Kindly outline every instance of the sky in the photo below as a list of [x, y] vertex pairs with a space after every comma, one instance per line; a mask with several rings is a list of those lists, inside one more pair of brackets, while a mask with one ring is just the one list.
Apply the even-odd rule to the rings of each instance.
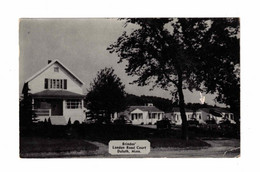
[[[133, 31], [135, 27], [124, 28], [124, 21], [115, 19], [92, 19], [21, 19], [19, 26], [19, 45], [20, 49], [19, 66], [19, 77], [20, 81], [19, 86], [19, 92], [20, 94], [25, 80], [26, 80], [47, 65], [48, 60], [58, 59], [60, 61], [82, 80], [86, 84], [84, 87], [84, 92], [87, 93], [87, 89], [96, 76], [98, 71], [106, 67], [112, 67], [115, 69], [115, 73], [121, 80], [125, 86], [125, 91], [129, 94], [155, 96], [171, 99], [170, 91], [165, 91], [160, 88], [156, 88], [151, 92], [152, 85], [141, 87], [129, 83], [136, 79], [135, 77], [129, 76], [125, 73], [125, 68], [126, 62], [122, 63], [118, 63], [119, 57], [115, 54], [110, 54], [106, 49], [110, 44], [114, 43], [121, 34], [126, 30], [129, 32]], [[185, 103], [200, 103], [200, 95], [198, 91], [191, 92], [184, 89]], [[225, 106], [214, 102], [215, 95], [207, 94], [204, 93], [206, 103], [212, 105]]]

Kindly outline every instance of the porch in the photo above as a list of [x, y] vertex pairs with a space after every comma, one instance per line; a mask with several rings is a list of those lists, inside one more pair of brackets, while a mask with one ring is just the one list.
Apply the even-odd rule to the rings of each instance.
[[40, 121], [44, 121], [50, 119], [52, 124], [57, 125], [66, 125], [70, 119], [72, 124], [73, 123], [77, 120], [80, 124], [84, 121], [85, 117], [85, 115], [83, 111], [83, 95], [80, 95], [75, 93], [71, 93], [67, 91], [59, 91], [48, 90], [32, 95], [33, 99], [32, 100], [32, 105], [33, 109], [32, 109], [39, 120]]

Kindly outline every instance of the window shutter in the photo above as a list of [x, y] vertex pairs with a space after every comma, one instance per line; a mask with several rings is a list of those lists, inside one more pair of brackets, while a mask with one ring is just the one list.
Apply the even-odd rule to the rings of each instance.
[[45, 78], [45, 87], [43, 88], [48, 89], [48, 79]]
[[64, 79], [64, 89], [67, 89], [67, 81], [68, 80]]

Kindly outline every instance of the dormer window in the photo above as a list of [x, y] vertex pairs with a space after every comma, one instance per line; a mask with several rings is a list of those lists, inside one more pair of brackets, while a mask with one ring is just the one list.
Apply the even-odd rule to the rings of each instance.
[[59, 67], [54, 67], [54, 72], [59, 72]]

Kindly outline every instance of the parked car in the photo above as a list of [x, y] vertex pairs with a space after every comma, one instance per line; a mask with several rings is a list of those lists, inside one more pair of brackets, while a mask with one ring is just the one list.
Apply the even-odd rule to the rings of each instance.
[[191, 127], [199, 127], [199, 121], [197, 119], [193, 118], [191, 118], [191, 119], [187, 121], [188, 126]]
[[206, 122], [207, 126], [206, 124], [207, 129], [217, 129], [218, 127], [218, 123], [217, 125], [216, 120], [212, 119], [210, 120], [206, 120]]
[[122, 116], [118, 117], [117, 119], [115, 119], [113, 123], [116, 124], [132, 124], [132, 121], [128, 119], [124, 116]]
[[170, 120], [166, 118], [163, 119], [159, 121], [158, 120], [156, 124], [157, 128], [158, 129], [171, 129], [171, 125], [172, 125]]
[[219, 121], [219, 128], [223, 130], [229, 130], [233, 128], [233, 124], [231, 124], [230, 120], [227, 119], [223, 119]]

